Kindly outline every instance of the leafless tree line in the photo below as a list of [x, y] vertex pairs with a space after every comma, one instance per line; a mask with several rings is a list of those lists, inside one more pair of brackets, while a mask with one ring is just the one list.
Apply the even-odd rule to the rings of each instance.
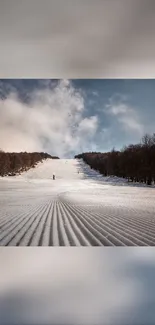
[[59, 158], [55, 156], [51, 156], [50, 154], [42, 152], [34, 152], [30, 153], [24, 152], [17, 153], [15, 152], [11, 153], [0, 150], [0, 176], [14, 176], [18, 173], [23, 173], [21, 172], [26, 171], [31, 168], [34, 168], [38, 162], [43, 161], [41, 160], [49, 158], [53, 159], [57, 159]]
[[102, 152], [89, 152], [80, 154], [75, 156], [75, 158], [81, 158], [92, 168], [98, 171], [105, 176], [110, 176], [112, 175], [128, 179], [128, 181], [146, 183], [148, 186], [155, 182], [155, 132], [153, 135], [145, 134], [141, 140], [139, 144], [133, 144], [126, 146], [121, 150], [117, 151], [113, 148], [111, 152], [100, 153]]

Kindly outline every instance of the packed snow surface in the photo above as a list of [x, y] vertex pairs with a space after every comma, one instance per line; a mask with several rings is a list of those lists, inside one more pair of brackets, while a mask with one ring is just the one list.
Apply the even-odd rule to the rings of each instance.
[[[155, 246], [155, 188], [134, 185], [130, 185], [125, 181], [116, 177], [104, 177], [97, 172], [93, 170], [81, 160], [69, 159], [68, 160], [62, 159], [56, 160], [48, 159], [21, 175], [13, 177], [6, 177], [0, 178], [0, 245], [5, 246], [113, 246]], [[52, 180], [54, 174], [56, 179]]]

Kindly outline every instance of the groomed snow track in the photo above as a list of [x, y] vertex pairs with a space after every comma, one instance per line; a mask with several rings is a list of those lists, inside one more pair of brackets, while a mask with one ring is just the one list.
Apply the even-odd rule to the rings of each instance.
[[[80, 161], [76, 160], [48, 160], [41, 164], [41, 163], [34, 169], [27, 172], [20, 176], [4, 178], [0, 180], [0, 245], [3, 246], [155, 246], [155, 189], [151, 188], [135, 187], [124, 184], [114, 184], [106, 182], [104, 178]], [[56, 173], [56, 180], [52, 181], [52, 173]]]

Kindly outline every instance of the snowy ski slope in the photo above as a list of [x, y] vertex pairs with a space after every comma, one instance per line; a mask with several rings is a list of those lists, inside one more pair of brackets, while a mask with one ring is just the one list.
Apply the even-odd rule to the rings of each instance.
[[[0, 245], [4, 246], [155, 246], [155, 188], [130, 186], [117, 178], [105, 178], [79, 160], [70, 159], [50, 160], [50, 159], [36, 165], [37, 167], [26, 172], [19, 176], [0, 178]], [[56, 180], [51, 179], [54, 173], [56, 176]]]

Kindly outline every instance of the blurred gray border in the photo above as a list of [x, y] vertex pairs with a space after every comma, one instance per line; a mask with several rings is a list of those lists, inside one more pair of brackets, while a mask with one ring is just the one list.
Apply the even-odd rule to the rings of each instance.
[[138, 247], [132, 248], [67, 248], [63, 247], [55, 248], [20, 248], [11, 247], [9, 248], [0, 248], [0, 259], [1, 263], [0, 272], [0, 325], [30, 325], [53, 324], [98, 325], [155, 325], [155, 312], [154, 308], [155, 296], [155, 280], [154, 282], [155, 269], [154, 248], [142, 248]]
[[155, 0], [149, 0], [43, 0], [0, 0], [0, 78], [154, 78], [155, 74], [155, 42], [154, 38], [155, 26]]

